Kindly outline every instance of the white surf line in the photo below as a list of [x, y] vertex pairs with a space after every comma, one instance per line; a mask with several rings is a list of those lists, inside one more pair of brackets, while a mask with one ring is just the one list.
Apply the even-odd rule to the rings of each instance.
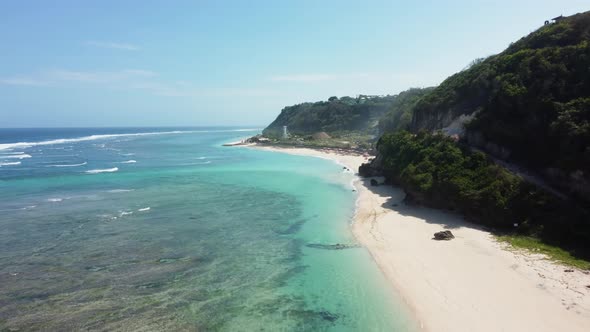
[[117, 172], [119, 169], [116, 167], [112, 168], [106, 169], [97, 169], [85, 171], [85, 173], [89, 174], [93, 174], [106, 173]]
[[184, 131], [180, 130], [174, 131], [152, 132], [133, 133], [111, 134], [102, 134], [86, 136], [74, 138], [65, 138], [42, 141], [34, 142], [24, 142], [6, 143], [0, 144], [0, 150], [8, 150], [16, 148], [27, 148], [35, 146], [39, 146], [61, 144], [76, 142], [89, 141], [121, 137], [134, 137], [138, 136], [161, 135], [179, 134], [202, 133], [229, 132], [254, 131], [259, 129], [234, 129], [232, 130], [190, 130]]
[[44, 167], [77, 167], [87, 165], [87, 162], [82, 162], [84, 163], [76, 164], [69, 164], [51, 165], [47, 165]]

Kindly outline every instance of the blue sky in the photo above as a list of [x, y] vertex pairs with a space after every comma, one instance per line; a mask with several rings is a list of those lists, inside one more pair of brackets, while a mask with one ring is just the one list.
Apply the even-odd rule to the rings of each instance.
[[0, 127], [263, 125], [273, 120], [283, 106], [306, 101], [324, 100], [331, 96], [366, 94], [394, 94], [411, 87], [433, 86], [465, 67], [474, 59], [501, 52], [510, 43], [534, 30], [551, 17], [590, 10], [589, 1], [565, 0], [436, 1], [147, 1], [19, 1], [0, 1]]

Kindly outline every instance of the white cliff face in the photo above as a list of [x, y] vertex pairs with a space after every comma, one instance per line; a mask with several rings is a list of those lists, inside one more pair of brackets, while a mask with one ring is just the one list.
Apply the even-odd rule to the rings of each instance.
[[457, 135], [461, 137], [465, 134], [465, 124], [469, 122], [474, 119], [478, 112], [477, 111], [470, 114], [463, 114], [456, 118], [447, 126], [441, 129], [444, 134], [450, 136]]

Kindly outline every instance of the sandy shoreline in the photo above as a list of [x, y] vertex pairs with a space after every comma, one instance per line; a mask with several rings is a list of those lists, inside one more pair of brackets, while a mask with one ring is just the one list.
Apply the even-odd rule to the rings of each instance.
[[[465, 221], [457, 215], [422, 207], [408, 206], [403, 203], [404, 194], [401, 189], [388, 186], [372, 187], [368, 185], [369, 179], [359, 179], [354, 182], [358, 191], [357, 210], [352, 229], [359, 242], [367, 248], [387, 278], [399, 292], [425, 331], [590, 331], [590, 287], [590, 275], [576, 269], [572, 272], [565, 272], [566, 267], [551, 262], [538, 255], [508, 250], [506, 245], [495, 241], [491, 234]], [[298, 148], [257, 147], [261, 149], [330, 159], [346, 166], [356, 172], [361, 163], [366, 162], [366, 157], [333, 151]], [[432, 241], [432, 233], [450, 228], [456, 237], [453, 241]]]

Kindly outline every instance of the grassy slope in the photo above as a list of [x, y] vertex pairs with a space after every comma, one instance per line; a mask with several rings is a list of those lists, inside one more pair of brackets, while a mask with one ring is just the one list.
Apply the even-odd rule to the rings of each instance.
[[548, 258], [556, 262], [569, 266], [575, 267], [584, 270], [590, 270], [590, 261], [575, 257], [565, 250], [556, 246], [549, 245], [534, 237], [517, 235], [503, 235], [497, 237], [498, 240], [509, 244], [516, 249], [523, 249], [535, 253], [539, 253], [547, 255]]

